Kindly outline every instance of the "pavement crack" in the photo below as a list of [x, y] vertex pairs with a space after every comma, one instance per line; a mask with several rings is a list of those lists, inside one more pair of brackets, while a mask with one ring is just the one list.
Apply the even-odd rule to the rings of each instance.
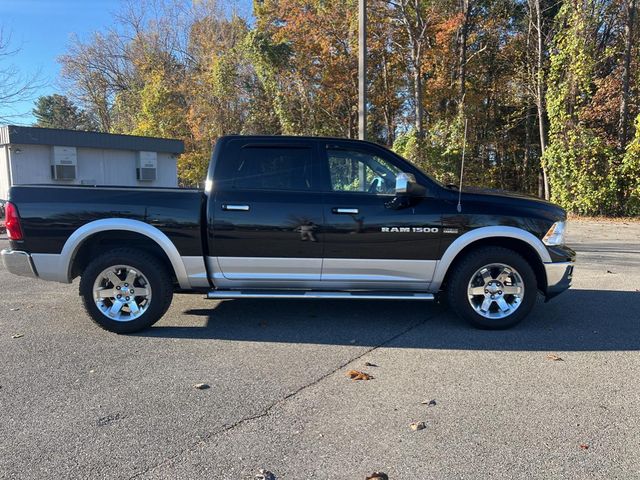
[[372, 352], [389, 344], [413, 330], [423, 325], [428, 321], [438, 316], [442, 311], [433, 313], [434, 314], [412, 324], [378, 344], [367, 349], [363, 352], [350, 358], [335, 368], [324, 374], [305, 384], [264, 408], [261, 412], [241, 418], [232, 424], [224, 425], [220, 428], [208, 433], [196, 442], [174, 454], [160, 462], [129, 477], [129, 480], [145, 475], [169, 463], [199, 446], [220, 435], [235, 429], [246, 423], [268, 416], [272, 411], [300, 393], [320, 383], [346, 367], [350, 364], [362, 358]]

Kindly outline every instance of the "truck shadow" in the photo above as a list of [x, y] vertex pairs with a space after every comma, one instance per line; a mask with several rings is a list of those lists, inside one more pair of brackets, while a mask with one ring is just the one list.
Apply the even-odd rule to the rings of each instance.
[[570, 290], [546, 305], [541, 300], [530, 316], [518, 326], [505, 331], [485, 331], [474, 329], [459, 319], [445, 307], [434, 303], [401, 301], [311, 300], [236, 300], [221, 302], [209, 309], [195, 309], [184, 312], [194, 326], [169, 326], [162, 323], [138, 335], [142, 336], [199, 339], [210, 339], [245, 342], [303, 343], [371, 347], [382, 345], [397, 348], [524, 351], [605, 351], [640, 350], [640, 292], [620, 291]]

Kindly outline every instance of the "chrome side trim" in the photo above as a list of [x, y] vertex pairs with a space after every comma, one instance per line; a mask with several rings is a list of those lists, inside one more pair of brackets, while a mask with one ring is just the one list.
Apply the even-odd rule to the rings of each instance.
[[279, 258], [249, 257], [207, 257], [206, 261], [209, 272], [216, 287], [222, 289], [256, 288], [269, 289], [283, 289], [289, 288], [323, 290], [366, 290], [374, 288], [378, 290], [423, 292], [427, 290], [437, 262], [432, 261], [358, 259]]
[[555, 263], [544, 263], [544, 268], [546, 273], [547, 281], [547, 288], [552, 288], [559, 284], [565, 277], [567, 270], [575, 265], [574, 262], [559, 262]]
[[455, 258], [464, 248], [476, 241], [483, 239], [494, 237], [501, 237], [512, 238], [524, 241], [532, 247], [536, 251], [542, 262], [546, 263], [551, 262], [551, 258], [547, 250], [542, 241], [529, 232], [519, 228], [507, 226], [488, 226], [474, 229], [462, 235], [453, 242], [447, 249], [436, 267], [433, 279], [429, 289], [431, 291], [438, 291], [441, 286], [448, 269]]
[[197, 288], [201, 287], [206, 288], [210, 287], [207, 271], [204, 259], [202, 256], [182, 256], [181, 259], [186, 271], [190, 286], [193, 288]]
[[211, 262], [210, 267], [214, 277], [214, 284], [216, 279], [222, 277], [229, 280], [248, 281], [276, 281], [280, 280], [289, 281], [320, 280], [322, 265], [322, 258], [247, 257], [217, 257], [217, 262]]
[[256, 299], [269, 298], [296, 299], [300, 298], [307, 299], [352, 299], [375, 300], [425, 300], [429, 301], [434, 300], [434, 295], [427, 293], [379, 293], [363, 292], [305, 291], [274, 291], [268, 292], [262, 291], [236, 291], [214, 290], [207, 293], [207, 298], [212, 299], [234, 299], [249, 298]]
[[424, 282], [425, 291], [432, 278], [438, 262], [432, 260], [408, 260], [386, 259], [369, 259], [325, 258], [323, 262], [321, 280], [326, 281], [373, 282]]
[[[169, 258], [180, 287], [184, 289], [190, 289], [190, 284], [186, 269], [176, 248], [169, 238], [157, 228], [141, 221], [122, 218], [111, 218], [93, 221], [78, 228], [67, 240], [59, 256], [47, 254], [32, 254], [34, 262], [43, 279], [52, 280], [64, 283], [71, 283], [71, 266], [78, 250], [84, 241], [94, 234], [105, 231], [121, 230], [139, 233], [148, 237], [159, 245]], [[45, 270], [39, 270], [40, 263]], [[50, 278], [45, 278], [45, 274]]]
[[11, 273], [15, 275], [34, 278], [38, 277], [31, 258], [29, 254], [25, 252], [8, 249], [3, 249], [0, 253], [4, 267]]

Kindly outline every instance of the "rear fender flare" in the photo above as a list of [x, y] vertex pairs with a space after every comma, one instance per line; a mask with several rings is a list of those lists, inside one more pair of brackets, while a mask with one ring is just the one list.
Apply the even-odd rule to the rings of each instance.
[[136, 220], [121, 218], [108, 218], [90, 222], [77, 229], [66, 241], [60, 255], [60, 265], [65, 269], [67, 282], [71, 282], [71, 269], [77, 253], [81, 245], [92, 236], [97, 233], [107, 231], [129, 231], [144, 235], [160, 246], [167, 256], [171, 264], [181, 289], [190, 289], [190, 284], [184, 264], [178, 251], [172, 241], [159, 229], [146, 223]]

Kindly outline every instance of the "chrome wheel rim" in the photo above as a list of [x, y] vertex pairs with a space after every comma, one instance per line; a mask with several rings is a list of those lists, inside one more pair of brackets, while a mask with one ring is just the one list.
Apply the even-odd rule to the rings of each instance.
[[93, 295], [96, 306], [104, 316], [114, 321], [123, 322], [133, 321], [143, 315], [149, 307], [151, 300], [151, 287], [145, 275], [135, 268], [127, 265], [116, 265], [103, 270], [96, 278], [93, 288]]
[[477, 270], [472, 276], [468, 286], [468, 299], [470, 304], [477, 313], [486, 319], [503, 319], [513, 314], [520, 307], [525, 291], [524, 283], [520, 274], [511, 266], [500, 263], [492, 263]]

